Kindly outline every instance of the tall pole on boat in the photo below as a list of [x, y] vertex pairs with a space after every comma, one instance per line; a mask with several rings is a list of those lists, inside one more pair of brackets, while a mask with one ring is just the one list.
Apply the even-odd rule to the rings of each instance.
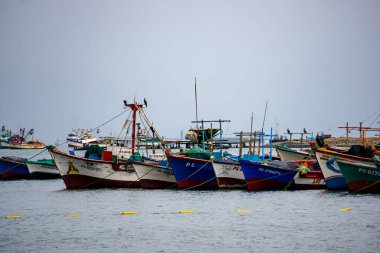
[[270, 137], [270, 155], [269, 159], [272, 160], [272, 144], [273, 140], [272, 142], [273, 135], [272, 128], [271, 126]]
[[222, 121], [223, 120], [219, 119], [219, 125], [220, 139], [220, 157], [222, 157]]
[[[264, 116], [262, 127], [261, 140], [262, 156], [264, 159], [264, 129], [263, 131], [264, 127], [266, 116], [268, 101], [266, 101], [266, 104]], [[260, 154], [260, 146], [259, 147], [259, 156]], [[259, 143], [260, 144], [260, 140]]]
[[201, 123], [202, 129], [202, 147], [204, 151], [205, 149], [205, 139], [204, 126], [204, 122], [202, 119]]
[[128, 101], [124, 100], [124, 105], [132, 110], [133, 114], [133, 118], [132, 135], [132, 155], [135, 151], [136, 141], [136, 113], [139, 109], [143, 107], [143, 105], [138, 103], [134, 100], [133, 104], [127, 104], [127, 102]]
[[196, 81], [196, 77], [194, 77], [195, 83], [195, 98], [196, 114], [196, 123], [197, 121], [196, 126], [198, 130], [198, 113], [197, 98], [197, 88]]
[[135, 102], [132, 107], [129, 107], [132, 109], [133, 113], [133, 122], [132, 139], [132, 156], [135, 151], [136, 137], [136, 113], [137, 109], [136, 104]]
[[250, 135], [249, 148], [249, 152], [247, 153], [252, 154], [252, 141], [253, 125], [253, 113], [252, 111], [251, 118], [251, 122]]

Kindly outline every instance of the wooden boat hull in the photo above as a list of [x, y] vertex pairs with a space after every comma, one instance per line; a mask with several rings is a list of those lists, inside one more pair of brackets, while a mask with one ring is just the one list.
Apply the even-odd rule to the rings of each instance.
[[0, 179], [3, 180], [24, 179], [30, 179], [30, 174], [27, 167], [25, 162], [18, 162], [8, 159], [9, 158], [0, 157]]
[[27, 165], [30, 175], [32, 179], [54, 179], [61, 178], [61, 176], [56, 165], [55, 164], [51, 164], [35, 161], [27, 161]]
[[179, 188], [182, 189], [216, 189], [219, 187], [216, 178], [215, 173], [211, 161], [207, 160], [186, 157], [167, 153], [168, 162], [173, 171]]
[[213, 161], [213, 168], [217, 179], [218, 185], [221, 188], [245, 188], [246, 186], [244, 176], [241, 168], [239, 163]]
[[130, 164], [88, 159], [75, 156], [56, 150], [48, 150], [57, 166], [60, 173], [63, 179], [67, 189], [96, 188], [117, 188], [121, 187], [130, 188], [141, 187], [140, 183], [136, 173], [132, 165]]
[[246, 182], [248, 192], [249, 191], [272, 190], [283, 190], [288, 188], [292, 183], [293, 178], [297, 174], [298, 170], [282, 168], [277, 168], [272, 166], [268, 166], [260, 163], [241, 160], [240, 163]]
[[290, 185], [289, 189], [292, 190], [303, 190], [322, 189], [326, 189], [326, 186], [324, 177], [322, 172], [320, 171], [311, 171], [307, 172], [304, 174], [300, 171], [295, 175], [293, 183]]
[[9, 142], [9, 148], [14, 149], [43, 149], [47, 146], [45, 144], [39, 143], [34, 144], [22, 143], [15, 143]]
[[326, 181], [326, 185], [329, 190], [346, 190], [348, 186], [339, 166], [334, 157], [339, 157], [337, 158], [353, 161], [359, 161], [368, 164], [372, 164], [371, 159], [354, 156], [340, 153], [326, 149], [322, 148], [318, 148], [315, 152], [318, 162], [320, 165], [321, 169]]
[[336, 154], [332, 153], [324, 152], [317, 150], [315, 153], [322, 172], [326, 181], [326, 185], [327, 189], [332, 190], [346, 190], [347, 188], [347, 184], [339, 168], [339, 167], [334, 158]]
[[340, 168], [347, 183], [349, 191], [354, 192], [358, 192], [363, 193], [367, 192], [380, 193], [380, 173], [377, 169], [375, 163], [371, 164], [359, 162], [352, 161], [338, 160], [337, 162]]
[[170, 168], [157, 165], [140, 162], [134, 162], [133, 165], [139, 179], [142, 188], [154, 189], [173, 188], [177, 188], [177, 183], [173, 172]]
[[315, 159], [315, 156], [306, 152], [294, 150], [289, 148], [285, 148], [277, 145], [276, 150], [278, 154], [278, 155], [282, 161], [295, 160], [306, 160]]

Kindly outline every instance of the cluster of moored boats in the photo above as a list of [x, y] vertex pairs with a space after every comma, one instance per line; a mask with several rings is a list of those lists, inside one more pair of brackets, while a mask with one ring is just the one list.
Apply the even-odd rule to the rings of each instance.
[[[73, 152], [67, 153], [59, 150], [52, 146], [47, 147], [53, 160], [30, 161], [10, 157], [0, 158], [0, 175], [1, 179], [26, 178], [51, 178], [62, 177], [67, 189], [74, 189], [112, 187], [136, 187], [162, 189], [176, 188], [183, 189], [194, 189], [245, 188], [250, 191], [271, 190], [291, 190], [314, 189], [347, 190], [354, 192], [380, 192], [380, 155], [379, 146], [368, 147], [356, 145], [346, 149], [325, 145], [320, 139], [313, 143], [312, 148], [309, 152], [291, 149], [284, 146], [276, 146], [280, 160], [266, 160], [254, 154], [247, 154], [240, 157], [231, 155], [226, 152], [208, 152], [195, 145], [191, 150], [174, 153], [162, 142], [161, 144], [164, 150], [163, 159], [159, 160], [142, 156], [135, 150], [136, 124], [133, 120], [132, 147], [119, 147], [111, 146], [104, 150], [94, 146], [87, 151], [84, 157], [77, 156]], [[162, 140], [160, 136], [149, 121], [143, 110], [143, 104], [134, 103], [125, 105], [131, 109], [135, 120], [137, 111], [158, 139]]]
[[[21, 149], [42, 149], [46, 147], [46, 145], [42, 142], [38, 140], [34, 140], [33, 136], [34, 132], [34, 129], [31, 129], [27, 132], [25, 132], [25, 128], [21, 128], [19, 132], [20, 133], [14, 133], [10, 130], [7, 130], [4, 125], [3, 127], [2, 125], [0, 136], [0, 148]], [[29, 137], [32, 137], [32, 140], [27, 141]]]

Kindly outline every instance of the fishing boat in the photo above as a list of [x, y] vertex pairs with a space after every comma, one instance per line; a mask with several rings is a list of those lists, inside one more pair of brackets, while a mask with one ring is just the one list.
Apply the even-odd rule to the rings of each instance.
[[275, 147], [278, 154], [278, 155], [282, 161], [293, 160], [306, 160], [315, 159], [315, 157], [313, 153], [306, 151], [292, 149], [285, 146], [280, 146], [278, 145]]
[[49, 147], [49, 151], [54, 161], [58, 168], [59, 172], [63, 179], [67, 189], [96, 188], [138, 187], [141, 187], [136, 173], [132, 165], [126, 161], [124, 162], [112, 161], [112, 154], [107, 151], [103, 151], [103, 159], [99, 160], [79, 157], [74, 155], [71, 155], [61, 151]]
[[325, 179], [322, 172], [317, 170], [313, 171], [306, 171], [301, 169], [300, 167], [300, 171], [294, 176], [293, 181], [289, 188], [291, 190], [305, 190], [320, 189], [324, 189], [326, 188]]
[[177, 182], [173, 172], [171, 168], [167, 166], [167, 163], [147, 162], [141, 162], [137, 161], [133, 163], [133, 165], [138, 177], [142, 188], [153, 189], [173, 188], [177, 188]]
[[247, 191], [273, 190], [283, 190], [287, 189], [293, 183], [293, 179], [298, 172], [298, 165], [288, 164], [266, 164], [259, 162], [255, 162], [244, 160], [240, 160], [240, 164], [243, 172], [247, 187]]
[[26, 141], [18, 141], [13, 139], [9, 141], [9, 148], [16, 149], [44, 149], [46, 146], [43, 142], [39, 141], [38, 140], [25, 142]]
[[0, 179], [4, 180], [21, 179], [28, 179], [30, 178], [30, 174], [27, 167], [26, 163], [26, 159], [18, 157], [12, 156], [8, 156], [10, 157], [0, 157]]
[[220, 161], [214, 160], [213, 159], [212, 164], [219, 188], [245, 188], [246, 186], [244, 176], [239, 162], [229, 161]]
[[[47, 146], [44, 143], [38, 140], [34, 140], [34, 129], [30, 129], [28, 133], [25, 136], [25, 128], [21, 129], [20, 130], [20, 134], [13, 134], [8, 143], [9, 143], [9, 148], [16, 149], [43, 149]], [[32, 141], [27, 141], [28, 137], [32, 137]]]
[[119, 159], [115, 156], [113, 156], [111, 151], [103, 150], [99, 148], [92, 148], [91, 150], [96, 153], [91, 157], [91, 153], [87, 153], [84, 157], [80, 157], [57, 150], [53, 148], [49, 148], [49, 151], [68, 189], [88, 188], [119, 187], [141, 187], [139, 179], [133, 166], [133, 162], [142, 160], [139, 153], [135, 152], [136, 142], [136, 115], [138, 111], [144, 118], [146, 117], [143, 111], [145, 106], [136, 102], [129, 104], [125, 101], [124, 102], [125, 107], [131, 109], [133, 118], [132, 131], [132, 155], [129, 160], [123, 159]]
[[9, 140], [11, 139], [12, 133], [11, 131], [6, 129], [5, 126], [2, 126], [1, 130], [0, 139], [0, 148], [8, 148], [9, 146]]
[[315, 154], [319, 164], [322, 172], [326, 181], [326, 185], [327, 189], [332, 190], [347, 190], [347, 185], [346, 181], [343, 176], [339, 166], [334, 158], [334, 157], [338, 157], [354, 161], [360, 161], [366, 163], [370, 163], [372, 162], [371, 158], [365, 158], [341, 153], [323, 148], [315, 148]]
[[58, 169], [56, 165], [52, 159], [40, 159], [35, 161], [29, 160], [26, 161], [26, 162], [30, 175], [32, 179], [53, 179], [60, 178], [61, 176]]
[[[166, 150], [166, 154], [168, 161], [169, 165], [173, 171], [179, 188], [182, 189], [216, 189], [219, 187], [218, 184], [213, 167], [212, 162], [213, 156], [205, 153], [199, 153], [199, 156], [208, 156], [196, 158], [183, 155], [173, 154], [167, 151]], [[200, 150], [193, 150], [193, 155]], [[197, 146], [194, 148], [199, 149]], [[190, 155], [191, 153], [186, 154]]]
[[347, 183], [349, 191], [357, 193], [361, 193], [370, 192], [380, 193], [380, 173], [377, 169], [375, 163], [365, 163], [358, 161], [347, 160], [338, 158], [340, 159], [336, 159], [338, 165]]
[[92, 138], [92, 134], [87, 131], [84, 132], [86, 133], [80, 134], [80, 130], [75, 130], [68, 134], [67, 141], [68, 147], [73, 148], [77, 150], [82, 150], [86, 149], [91, 145], [97, 144], [98, 142], [97, 138]]

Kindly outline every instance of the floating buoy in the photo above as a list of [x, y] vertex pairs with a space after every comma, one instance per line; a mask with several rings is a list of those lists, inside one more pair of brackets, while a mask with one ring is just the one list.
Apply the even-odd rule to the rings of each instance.
[[68, 214], [65, 216], [73, 218], [80, 217], [80, 214]]
[[120, 214], [125, 215], [129, 215], [138, 214], [138, 212], [136, 211], [125, 211]]
[[179, 213], [182, 214], [191, 214], [195, 212], [192, 210], [180, 210]]
[[22, 218], [22, 216], [5, 216], [5, 219], [18, 219]]
[[344, 208], [340, 209], [341, 211], [346, 212], [351, 210], [351, 208]]
[[236, 209], [235, 212], [238, 213], [247, 213], [250, 211], [248, 210], [240, 209]]

